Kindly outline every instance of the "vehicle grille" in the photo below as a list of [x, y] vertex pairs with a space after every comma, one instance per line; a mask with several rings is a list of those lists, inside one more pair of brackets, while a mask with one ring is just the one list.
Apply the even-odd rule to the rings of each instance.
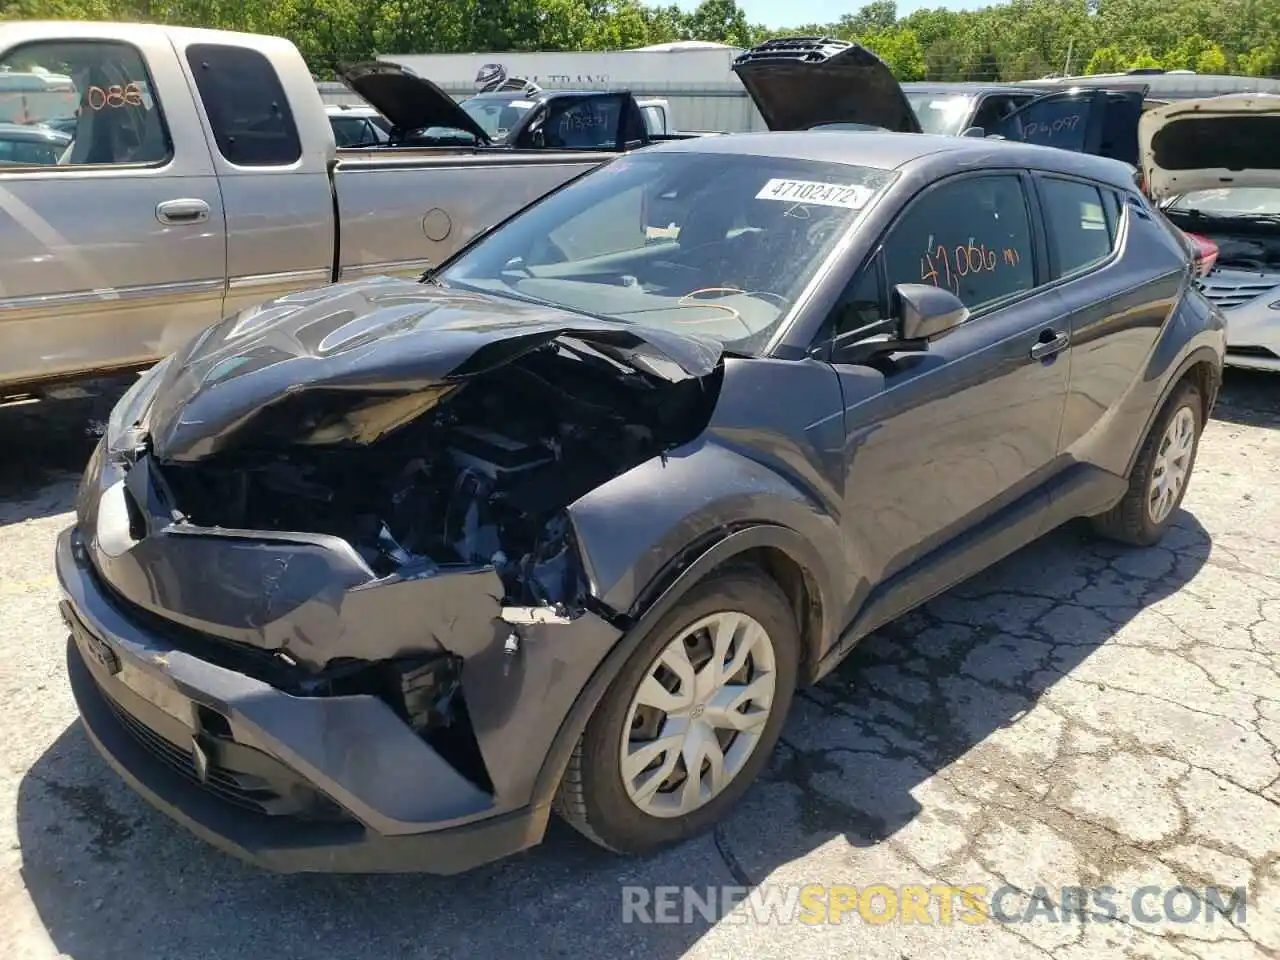
[[125, 710], [108, 695], [103, 696], [117, 718], [135, 739], [154, 756], [192, 783], [241, 808], [265, 815], [270, 813], [269, 805], [276, 797], [273, 792], [244, 782], [251, 779], [210, 764], [206, 781], [200, 781], [192, 754], [182, 749], [148, 727]]
[[1206, 297], [1223, 311], [1247, 304], [1262, 295], [1280, 287], [1280, 276], [1220, 270], [1201, 280], [1199, 286]]

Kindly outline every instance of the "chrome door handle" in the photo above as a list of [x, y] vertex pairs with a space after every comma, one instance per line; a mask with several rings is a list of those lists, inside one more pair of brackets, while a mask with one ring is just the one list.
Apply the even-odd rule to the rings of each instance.
[[155, 213], [158, 221], [165, 224], [186, 224], [206, 222], [209, 218], [211, 208], [205, 201], [198, 199], [175, 199], [162, 202], [157, 205]]
[[1064, 332], [1058, 332], [1050, 340], [1041, 340], [1032, 346], [1030, 353], [1031, 359], [1042, 360], [1054, 355], [1067, 347], [1069, 343], [1069, 335]]

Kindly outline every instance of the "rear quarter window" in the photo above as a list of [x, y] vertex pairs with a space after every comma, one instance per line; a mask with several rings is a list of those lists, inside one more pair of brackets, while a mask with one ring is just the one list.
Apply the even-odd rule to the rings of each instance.
[[1038, 185], [1055, 276], [1065, 276], [1085, 271], [1110, 257], [1115, 243], [1114, 214], [1108, 215], [1108, 201], [1103, 189], [1085, 182], [1041, 176]]
[[186, 58], [207, 116], [219, 153], [230, 163], [240, 166], [285, 166], [299, 161], [302, 150], [296, 124], [278, 76], [270, 61], [258, 51], [227, 44], [193, 44], [186, 49]]

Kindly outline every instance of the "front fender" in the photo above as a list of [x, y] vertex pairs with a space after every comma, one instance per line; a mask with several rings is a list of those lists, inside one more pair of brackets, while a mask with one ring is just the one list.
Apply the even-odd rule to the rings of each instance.
[[664, 456], [652, 459], [606, 483], [574, 503], [568, 511], [592, 594], [611, 609], [635, 618], [654, 600], [652, 587], [669, 583], [669, 572], [692, 562], [731, 533], [754, 526], [776, 531], [770, 535], [756, 534], [752, 543], [736, 539], [742, 550], [769, 545], [787, 552], [813, 579], [823, 610], [839, 610], [839, 573], [845, 563], [839, 522], [822, 508], [819, 498], [806, 492], [776, 471], [718, 442], [713, 436], [706, 436]]

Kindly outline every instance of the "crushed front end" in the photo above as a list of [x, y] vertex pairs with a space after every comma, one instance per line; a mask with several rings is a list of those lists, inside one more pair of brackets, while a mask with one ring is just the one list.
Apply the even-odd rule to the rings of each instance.
[[581, 495], [701, 430], [714, 397], [704, 376], [667, 381], [628, 369], [581, 341], [550, 338], [465, 378], [397, 390], [295, 389], [216, 439], [163, 453], [146, 414], [188, 358], [178, 357], [150, 373], [121, 401], [81, 483], [76, 524], [59, 537], [56, 556], [73, 689], [91, 739], [122, 776], [156, 806], [221, 848], [274, 870], [457, 872], [536, 844], [545, 827], [550, 798], [535, 791], [544, 760], [580, 692], [626, 626], [591, 594], [566, 508]]

